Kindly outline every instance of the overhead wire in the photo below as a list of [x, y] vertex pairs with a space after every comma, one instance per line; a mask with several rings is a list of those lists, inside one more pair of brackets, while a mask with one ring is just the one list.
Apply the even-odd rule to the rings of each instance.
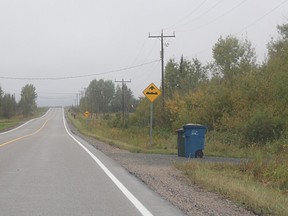
[[[248, 0], [243, 0], [231, 8], [215, 18], [211, 21], [206, 23], [205, 24], [198, 27], [195, 27], [194, 29], [178, 31], [176, 32], [183, 32], [194, 31], [201, 28], [209, 25], [217, 21], [223, 17], [234, 11], [234, 10], [238, 8], [246, 2]], [[217, 4], [215, 4], [207, 10], [202, 13], [199, 15], [194, 19], [192, 20], [194, 21], [200, 18], [204, 15], [205, 15], [211, 11], [219, 5], [222, 1], [222, 0], [219, 1], [215, 3]], [[200, 4], [197, 8], [188, 14], [188, 15], [181, 19], [181, 21], [188, 17], [192, 15], [192, 13], [196, 12], [206, 1], [206, 0]], [[209, 48], [204, 49], [197, 53], [207, 52], [205, 51], [210, 50], [210, 46]], [[176, 24], [173, 25], [168, 28], [176, 26]], [[177, 23], [177, 24], [180, 23], [180, 19]]]
[[165, 30], [170, 29], [182, 22], [184, 20], [191, 16], [193, 14], [201, 8], [207, 1], [208, 0], [205, 0], [197, 6], [195, 6], [197, 7], [188, 14], [182, 18], [180, 19], [172, 25], [165, 28], [163, 29]]
[[[197, 21], [199, 19], [203, 16], [207, 14], [215, 8], [224, 1], [222, 0], [217, 1], [214, 5], [213, 5], [205, 11], [199, 15], [197, 17], [193, 18], [193, 22]], [[190, 21], [185, 22], [187, 23], [182, 24], [182, 26], [184, 26], [190, 23]]]
[[226, 11], [212, 20], [212, 21], [206, 23], [192, 29], [188, 30], [179, 30], [176, 32], [181, 32], [194, 31], [209, 25], [213, 23], [218, 21], [220, 19], [234, 11], [234, 10], [238, 8], [246, 2], [248, 0], [243, 0], [236, 5], [230, 9]]
[[144, 61], [148, 61], [146, 60], [150, 57], [153, 50], [157, 42], [157, 40], [154, 40], [154, 42], [152, 46], [151, 47], [150, 51], [149, 51], [144, 59]]
[[41, 97], [37, 97], [37, 100], [64, 100], [64, 99], [69, 100], [73, 97], [72, 96], [66, 97], [52, 97], [54, 98], [50, 97], [45, 97], [39, 96]]
[[120, 69], [112, 70], [104, 72], [89, 74], [72, 76], [54, 77], [14, 77], [4, 76], [0, 76], [0, 79], [20, 80], [59, 80], [72, 79], [89, 77], [94, 76], [108, 74], [120, 72], [137, 68], [147, 65], [155, 63], [160, 61], [159, 58], [158, 60], [154, 60], [149, 62], [144, 63], [129, 67], [122, 68]]
[[275, 7], [273, 8], [262, 16], [249, 24], [242, 29], [238, 32], [235, 34], [237, 35], [241, 33], [251, 27], [258, 23], [260, 21], [267, 16], [279, 8], [283, 5], [288, 2], [288, 0], [286, 0], [282, 2]]
[[38, 92], [41, 94], [45, 94], [58, 95], [68, 95], [69, 94], [73, 95], [76, 93], [72, 92], [74, 93], [69, 92], [71, 93], [65, 92], [67, 93], [61, 92], [63, 93], [59, 92]]
[[[288, 2], [288, 0], [284, 0], [286, 1], [283, 1], [279, 4], [267, 12], [263, 15], [252, 22], [244, 27], [244, 28], [237, 32], [235, 35], [237, 35], [241, 33], [249, 28], [253, 26], [259, 22], [267, 16], [279, 8], [283, 5]], [[195, 29], [178, 31], [176, 32], [181, 32], [194, 31], [206, 26], [207, 26], [213, 23], [223, 17], [230, 13], [234, 10], [236, 9], [246, 2], [246, 0], [243, 0], [238, 4], [234, 6], [234, 7], [217, 17], [212, 21], [198, 27], [193, 28]], [[210, 46], [208, 49], [208, 47], [196, 53], [201, 53], [207, 51], [211, 49]], [[215, 6], [214, 4], [213, 9]], [[218, 1], [217, 3], [219, 3]]]
[[147, 42], [147, 38], [145, 38], [144, 42], [143, 42], [141, 47], [139, 51], [133, 61], [132, 64], [136, 64], [135, 63], [138, 59], [143, 50], [145, 45]]

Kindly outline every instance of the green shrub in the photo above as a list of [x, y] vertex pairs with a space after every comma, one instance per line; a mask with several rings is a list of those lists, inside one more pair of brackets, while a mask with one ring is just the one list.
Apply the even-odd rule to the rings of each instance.
[[267, 111], [259, 111], [248, 121], [246, 126], [244, 130], [244, 138], [247, 142], [248, 143], [266, 143], [273, 140], [278, 139], [281, 135], [284, 129], [284, 123], [280, 118], [276, 117], [274, 117], [272, 113]]
[[116, 113], [115, 116], [111, 117], [108, 119], [108, 123], [109, 127], [114, 128], [121, 127], [123, 125], [123, 121], [122, 118], [121, 113]]

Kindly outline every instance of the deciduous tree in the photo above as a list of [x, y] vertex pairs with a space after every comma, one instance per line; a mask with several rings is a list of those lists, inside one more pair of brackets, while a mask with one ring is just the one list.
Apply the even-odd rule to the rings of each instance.
[[221, 36], [217, 42], [214, 46], [212, 51], [214, 60], [214, 72], [221, 75], [225, 80], [230, 80], [244, 73], [250, 72], [254, 68], [256, 67], [256, 55], [255, 50], [252, 46], [251, 42], [247, 40], [241, 41], [235, 37], [231, 36], [224, 38]]
[[27, 84], [22, 88], [21, 95], [21, 99], [19, 103], [19, 105], [23, 115], [27, 116], [32, 114], [36, 109], [37, 107], [36, 103], [37, 95], [35, 87], [31, 84]]

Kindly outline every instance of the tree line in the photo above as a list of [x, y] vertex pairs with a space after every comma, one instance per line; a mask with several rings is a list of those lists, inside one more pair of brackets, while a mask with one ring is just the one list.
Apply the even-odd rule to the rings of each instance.
[[[167, 129], [173, 131], [187, 123], [196, 123], [204, 125], [211, 131], [229, 133], [228, 143], [266, 143], [287, 136], [288, 111], [287, 107], [288, 103], [288, 23], [277, 26], [279, 37], [270, 41], [267, 45], [267, 56], [263, 62], [258, 63], [255, 49], [248, 39], [240, 39], [232, 35], [220, 36], [212, 50], [212, 61], [204, 64], [196, 58], [191, 60], [181, 57], [179, 61], [170, 58], [165, 68], [165, 88], [166, 96], [164, 107], [161, 96], [154, 103], [154, 126]], [[80, 101], [79, 108], [82, 112], [100, 113], [119, 112], [123, 109], [134, 114], [127, 115], [127, 126], [137, 126], [141, 128], [148, 126], [150, 120], [149, 101], [143, 97], [136, 100], [133, 96], [132, 91], [125, 85], [116, 87], [112, 81], [96, 80], [91, 81]]]
[[36, 90], [34, 86], [32, 84], [28, 84], [23, 87], [22, 86], [21, 94], [21, 98], [19, 102], [20, 103], [17, 103], [15, 98], [15, 94], [5, 93], [0, 86], [0, 114], [1, 118], [5, 118], [9, 119], [14, 116], [20, 114], [24, 116], [28, 116], [32, 114], [37, 108], [36, 102], [37, 96]]
[[89, 111], [87, 112], [98, 114], [102, 114], [114, 112], [119, 112], [123, 111], [127, 113], [129, 112], [133, 112], [137, 105], [137, 101], [134, 97], [132, 91], [128, 88], [126, 84], [121, 85], [123, 86], [116, 85], [110, 80], [105, 80], [101, 79], [99, 80], [95, 79], [90, 82], [89, 86], [85, 89], [81, 96], [79, 104], [79, 111], [84, 112]]
[[[279, 37], [270, 41], [267, 46], [268, 53], [266, 59], [261, 63], [257, 63], [257, 56], [254, 48], [248, 39], [240, 39], [231, 35], [225, 37], [221, 36], [213, 47], [212, 52], [213, 60], [203, 65], [197, 58], [190, 60], [186, 59], [182, 56], [178, 62], [174, 59], [170, 59], [166, 65], [165, 72], [165, 84], [166, 98], [164, 108], [162, 105], [161, 98], [155, 102], [155, 106], [154, 125], [162, 128], [167, 128], [173, 131], [178, 128], [187, 123], [195, 123], [206, 125], [209, 130], [218, 132], [229, 133], [228, 143], [265, 143], [287, 136], [288, 108], [287, 110], [288, 100], [288, 24], [285, 24], [277, 26]], [[149, 103], [143, 98], [140, 102], [131, 123], [142, 127], [149, 124]]]

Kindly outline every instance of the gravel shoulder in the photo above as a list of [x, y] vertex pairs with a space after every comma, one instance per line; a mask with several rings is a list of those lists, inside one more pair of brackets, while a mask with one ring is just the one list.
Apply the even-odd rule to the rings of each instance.
[[[175, 168], [174, 164], [177, 162], [185, 162], [190, 159], [180, 157], [173, 155], [144, 154], [138, 153], [131, 153], [127, 151], [119, 149], [89, 137], [83, 136], [76, 128], [69, 124], [71, 131], [85, 140], [97, 149], [101, 151], [108, 156], [113, 159], [127, 170], [128, 172], [137, 177], [152, 189], [181, 210], [189, 216], [201, 215], [241, 216], [245, 215], [249, 216], [254, 214], [226, 199], [214, 193], [209, 192], [203, 188], [191, 183], [180, 171]], [[206, 160], [214, 160], [209, 158]]]

